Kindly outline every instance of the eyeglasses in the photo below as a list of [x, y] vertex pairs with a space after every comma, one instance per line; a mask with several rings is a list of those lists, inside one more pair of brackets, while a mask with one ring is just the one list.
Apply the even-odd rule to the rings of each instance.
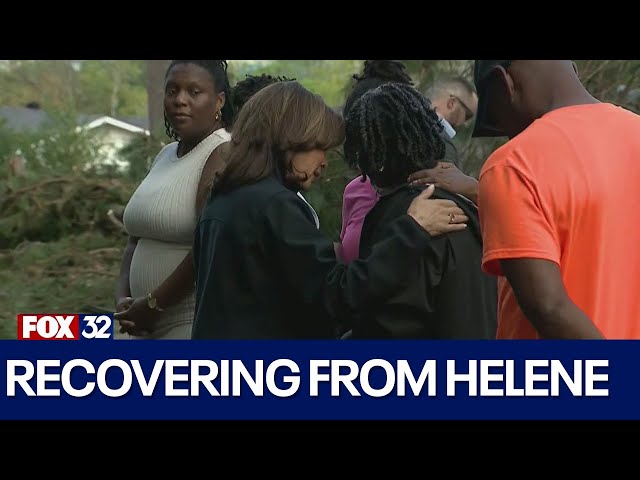
[[450, 97], [453, 98], [459, 102], [465, 112], [465, 121], [467, 122], [473, 118], [474, 114], [473, 112], [462, 99], [455, 95], [451, 94], [450, 93]]

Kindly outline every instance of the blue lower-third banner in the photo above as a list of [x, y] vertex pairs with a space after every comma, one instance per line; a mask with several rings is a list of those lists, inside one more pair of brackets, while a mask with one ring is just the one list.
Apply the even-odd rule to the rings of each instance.
[[45, 341], [0, 341], [0, 419], [17, 419], [321, 419], [640, 419], [640, 342], [624, 341], [217, 341], [143, 341], [59, 342]]

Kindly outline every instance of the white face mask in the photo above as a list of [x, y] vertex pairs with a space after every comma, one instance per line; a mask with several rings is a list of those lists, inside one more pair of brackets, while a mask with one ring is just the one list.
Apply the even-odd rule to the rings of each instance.
[[445, 133], [449, 136], [450, 139], [453, 139], [456, 134], [456, 131], [446, 119], [442, 117], [440, 117], [441, 122], [444, 128]]

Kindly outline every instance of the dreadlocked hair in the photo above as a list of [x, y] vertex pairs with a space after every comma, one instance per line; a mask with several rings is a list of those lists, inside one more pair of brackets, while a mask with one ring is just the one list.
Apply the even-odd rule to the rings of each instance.
[[288, 78], [284, 76], [275, 76], [264, 74], [257, 76], [247, 74], [244, 80], [239, 82], [233, 87], [232, 96], [232, 100], [235, 112], [238, 113], [247, 100], [265, 87], [274, 83], [284, 81], [295, 81], [295, 78]]
[[402, 62], [395, 60], [365, 60], [362, 73], [353, 75], [354, 84], [345, 102], [343, 110], [343, 115], [347, 115], [353, 103], [368, 91], [381, 85], [388, 82], [393, 82], [413, 85], [412, 79], [406, 72], [406, 67]]
[[[230, 128], [233, 123], [235, 112], [232, 101], [232, 94], [227, 72], [227, 60], [173, 60], [167, 70], [165, 78], [174, 66], [180, 64], [192, 64], [200, 66], [209, 72], [212, 78], [216, 92], [224, 92], [225, 96], [225, 103], [221, 111], [221, 120], [223, 127]], [[172, 139], [179, 141], [180, 137], [174, 130], [169, 123], [165, 113], [164, 118], [166, 133]]]
[[364, 175], [370, 177], [374, 185], [381, 187], [395, 186], [406, 183], [408, 176], [419, 169], [432, 168], [444, 157], [445, 145], [441, 137], [442, 125], [429, 100], [410, 84], [386, 83], [367, 92], [354, 103], [345, 119], [346, 138], [344, 146], [344, 152], [349, 164], [358, 166]]
[[354, 75], [354, 79], [359, 80], [364, 80], [368, 78], [377, 78], [386, 79], [390, 81], [396, 81], [402, 83], [414, 84], [411, 78], [405, 71], [406, 67], [402, 62], [394, 60], [367, 60], [364, 62], [363, 73], [360, 75]]

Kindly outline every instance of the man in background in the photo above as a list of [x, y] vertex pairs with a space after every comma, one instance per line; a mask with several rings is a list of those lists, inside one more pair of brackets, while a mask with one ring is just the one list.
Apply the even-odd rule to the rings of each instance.
[[437, 80], [426, 90], [425, 94], [430, 100], [444, 127], [442, 135], [446, 147], [444, 159], [434, 168], [416, 172], [409, 177], [408, 181], [416, 185], [424, 185], [432, 183], [446, 190], [459, 192], [474, 203], [477, 202], [478, 183], [476, 179], [463, 173], [462, 164], [459, 153], [453, 141], [457, 131], [472, 121], [477, 111], [478, 97], [474, 85], [462, 77], [447, 77]]
[[449, 161], [461, 169], [461, 164], [458, 151], [452, 141], [457, 131], [471, 122], [477, 112], [478, 98], [474, 86], [469, 81], [462, 77], [450, 77], [437, 80], [426, 90], [425, 95], [431, 102], [432, 106], [440, 117], [444, 127], [443, 136], [446, 146], [445, 161]]

